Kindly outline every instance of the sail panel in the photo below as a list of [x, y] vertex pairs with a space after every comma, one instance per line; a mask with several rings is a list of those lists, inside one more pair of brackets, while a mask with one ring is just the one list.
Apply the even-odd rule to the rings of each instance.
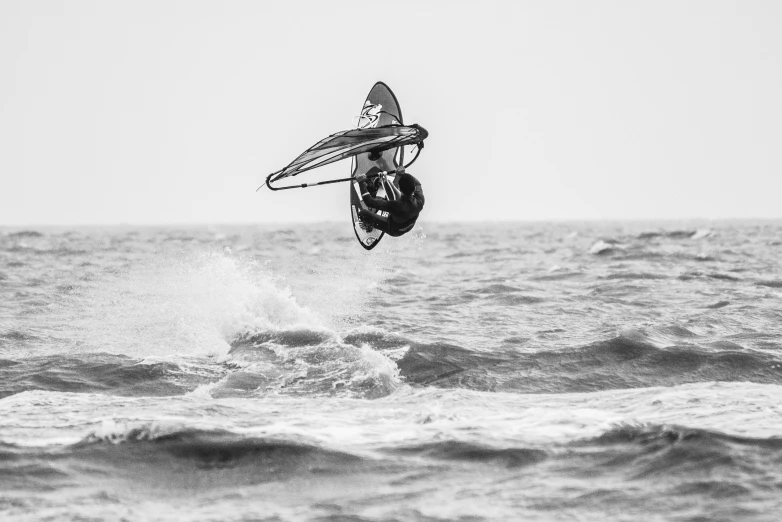
[[334, 134], [320, 141], [305, 151], [286, 167], [271, 174], [267, 179], [272, 182], [285, 178], [295, 176], [303, 172], [341, 160], [346, 158], [373, 151], [380, 151], [422, 142], [427, 136], [426, 131], [417, 126], [391, 125], [382, 127], [362, 129], [352, 129]]

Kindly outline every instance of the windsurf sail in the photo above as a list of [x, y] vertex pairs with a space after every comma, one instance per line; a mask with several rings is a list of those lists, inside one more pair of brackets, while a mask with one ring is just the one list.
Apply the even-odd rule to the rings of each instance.
[[417, 145], [419, 149], [423, 147], [423, 142], [428, 136], [428, 132], [423, 128], [417, 125], [390, 125], [379, 127], [354, 129], [340, 132], [332, 135], [320, 141], [305, 151], [286, 167], [269, 175], [266, 180], [266, 185], [273, 190], [304, 187], [350, 180], [351, 178], [332, 180], [317, 183], [297, 185], [285, 187], [272, 187], [272, 183], [350, 157], [365, 153], [375, 153], [408, 145]]

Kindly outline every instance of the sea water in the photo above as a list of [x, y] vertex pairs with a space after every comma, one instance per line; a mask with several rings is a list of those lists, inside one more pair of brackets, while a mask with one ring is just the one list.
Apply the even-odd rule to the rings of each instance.
[[361, 249], [347, 223], [243, 226], [0, 229], [0, 520], [256, 520], [387, 521], [575, 520], [778, 521], [782, 514], [782, 222], [660, 223], [543, 223], [423, 224], [403, 238], [384, 238], [372, 252]]

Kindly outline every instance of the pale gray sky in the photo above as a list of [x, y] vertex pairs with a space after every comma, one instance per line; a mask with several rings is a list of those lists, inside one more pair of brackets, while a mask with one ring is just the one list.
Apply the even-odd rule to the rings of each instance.
[[[398, 96], [407, 123], [418, 122], [431, 132], [425, 150], [411, 171], [423, 182], [428, 202], [422, 220], [782, 217], [782, 1], [367, 1], [45, 1], [3, 0], [0, 4], [0, 225], [298, 221], [348, 220], [348, 186], [341, 185], [275, 193], [254, 191], [264, 178], [324, 136], [350, 127], [374, 81], [386, 81]], [[324, 177], [348, 175], [349, 161], [322, 168]]]

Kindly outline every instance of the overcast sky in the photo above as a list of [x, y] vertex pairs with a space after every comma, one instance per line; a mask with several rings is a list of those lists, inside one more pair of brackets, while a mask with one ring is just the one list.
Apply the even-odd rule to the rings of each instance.
[[[142, 224], [349, 220], [346, 184], [275, 193], [255, 190], [267, 174], [282, 167], [322, 137], [350, 127], [374, 81], [383, 80], [397, 93], [406, 123], [418, 122], [431, 132], [425, 150], [411, 171], [422, 181], [428, 202], [421, 221], [782, 217], [782, 2], [772, 1], [377, 1], [49, 1], [3, 0], [0, 4], [0, 225], [63, 224]], [[348, 160], [325, 168], [318, 178], [348, 175]]]

